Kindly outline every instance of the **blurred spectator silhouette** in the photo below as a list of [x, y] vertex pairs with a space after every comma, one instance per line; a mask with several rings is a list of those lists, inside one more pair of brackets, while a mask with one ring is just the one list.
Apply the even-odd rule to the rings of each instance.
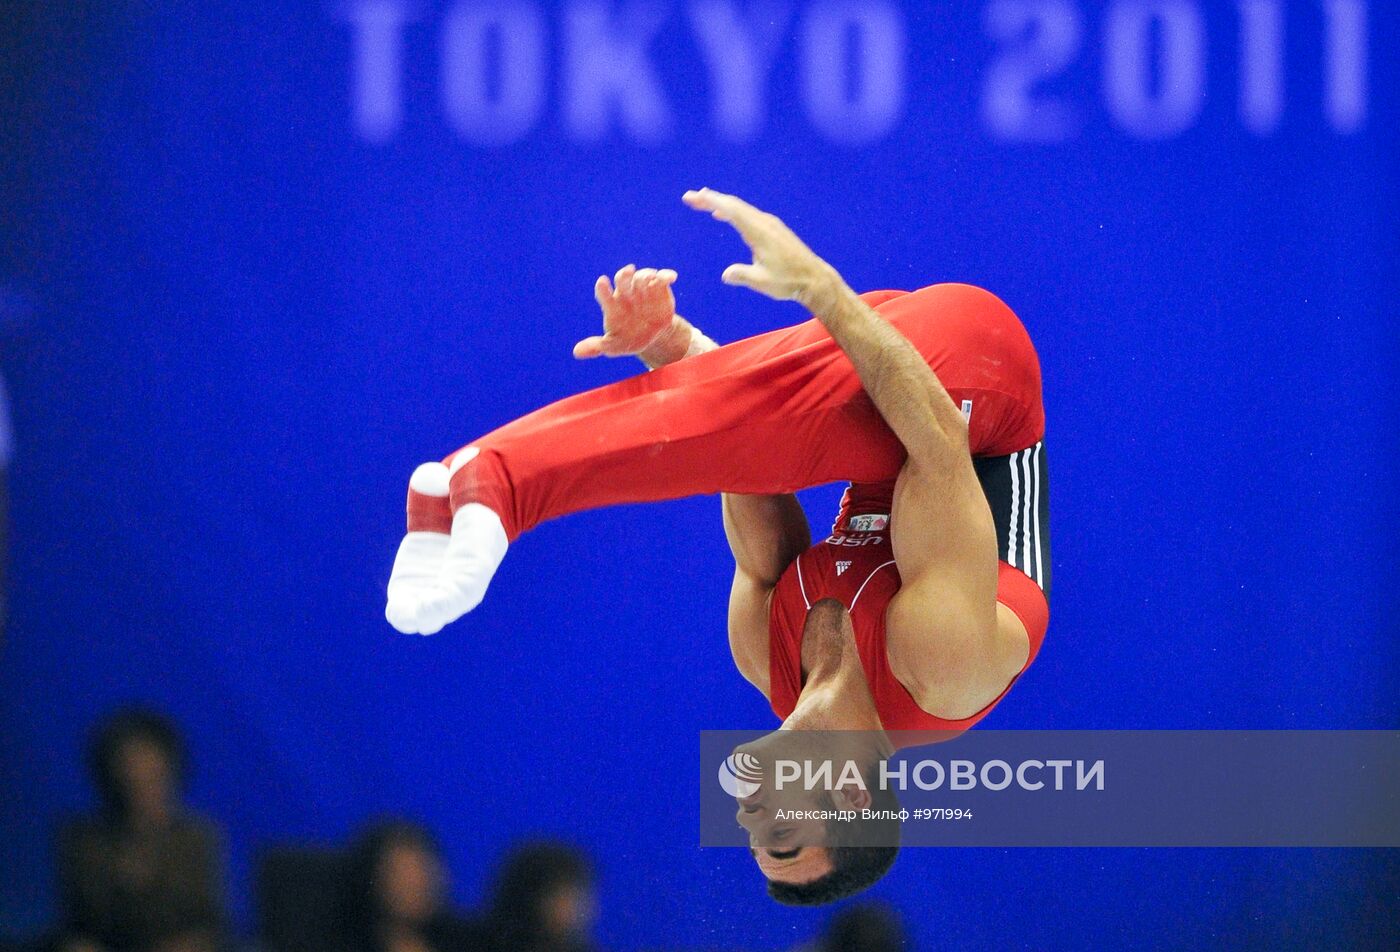
[[257, 860], [254, 884], [257, 924], [258, 947], [269, 952], [340, 952], [345, 944], [353, 902], [347, 876], [348, 861], [343, 851], [314, 847], [279, 844], [262, 850]]
[[830, 919], [825, 930], [815, 945], [816, 952], [904, 952], [909, 946], [905, 931], [898, 915], [886, 905], [875, 903], [863, 903], [844, 908]]
[[90, 767], [103, 807], [98, 814], [66, 823], [57, 837], [62, 917], [58, 947], [66, 952], [209, 952], [222, 946], [226, 919], [223, 896], [221, 836], [212, 823], [185, 810], [180, 800], [187, 764], [183, 742], [175, 726], [161, 714], [142, 709], [127, 709], [110, 716], [96, 729], [90, 749]]
[[473, 952], [484, 945], [478, 931], [454, 913], [446, 899], [447, 874], [438, 845], [428, 830], [414, 823], [398, 819], [379, 821], [362, 833], [350, 851], [348, 872], [349, 904], [345, 920], [349, 931], [343, 946], [348, 952]]
[[553, 842], [533, 842], [519, 845], [508, 853], [498, 870], [485, 924], [494, 949], [500, 952], [586, 952], [595, 948], [591, 936], [597, 908], [592, 865], [583, 853], [567, 845]]

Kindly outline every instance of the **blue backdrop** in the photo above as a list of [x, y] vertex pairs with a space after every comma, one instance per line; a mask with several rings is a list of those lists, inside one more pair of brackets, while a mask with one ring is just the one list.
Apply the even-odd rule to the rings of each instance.
[[[1396, 587], [1397, 134], [1395, 5], [1352, 0], [904, 2], [445, 3], [377, 0], [257, 4], [48, 4], [14, 13], [4, 280], [38, 304], [2, 341], [15, 422], [10, 623], [0, 673], [0, 922], [22, 934], [51, 915], [49, 839], [55, 818], [91, 802], [80, 764], [84, 731], [114, 703], [140, 698], [177, 715], [194, 748], [193, 802], [229, 826], [237, 908], [255, 849], [279, 838], [336, 840], [378, 809], [419, 815], [443, 834], [464, 900], [479, 893], [487, 860], [522, 833], [557, 832], [594, 850], [603, 869], [603, 939], [616, 946], [779, 947], [811, 933], [816, 914], [773, 906], [743, 855], [695, 848], [698, 730], [772, 725], [767, 705], [733, 670], [723, 637], [729, 561], [714, 498], [583, 514], [532, 532], [511, 553], [481, 610], [431, 640], [398, 637], [381, 618], [411, 468], [543, 402], [635, 372], [630, 363], [573, 362], [569, 347], [598, 324], [591, 281], [629, 262], [679, 269], [679, 309], [721, 342], [800, 320], [803, 314], [717, 281], [742, 250], [733, 234], [679, 204], [684, 188], [713, 185], [779, 213], [859, 289], [961, 280], [992, 288], [1023, 316], [1042, 356], [1052, 458], [1056, 601], [1043, 654], [986, 726], [1066, 728], [1395, 728], [1400, 722]], [[1393, 925], [1400, 862], [1385, 852], [908, 850], [876, 893], [901, 907], [929, 946], [1327, 945]], [[838, 489], [807, 493], [814, 524], [830, 520]]]

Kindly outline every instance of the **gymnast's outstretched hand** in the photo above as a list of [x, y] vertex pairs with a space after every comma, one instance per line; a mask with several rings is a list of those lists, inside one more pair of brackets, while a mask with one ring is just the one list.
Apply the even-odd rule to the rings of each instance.
[[574, 347], [574, 357], [584, 359], [602, 355], [612, 357], [640, 355], [671, 330], [676, 314], [671, 286], [677, 279], [677, 273], [670, 269], [638, 269], [630, 263], [618, 271], [611, 285], [606, 275], [598, 277], [593, 292], [603, 314], [604, 334], [581, 339]]
[[715, 219], [731, 224], [752, 251], [752, 264], [733, 263], [722, 273], [722, 280], [728, 284], [747, 287], [774, 299], [798, 301], [814, 312], [819, 312], [832, 293], [845, 284], [836, 270], [816, 254], [778, 217], [757, 208], [736, 196], [706, 188], [685, 192], [682, 200], [693, 209], [709, 212]]

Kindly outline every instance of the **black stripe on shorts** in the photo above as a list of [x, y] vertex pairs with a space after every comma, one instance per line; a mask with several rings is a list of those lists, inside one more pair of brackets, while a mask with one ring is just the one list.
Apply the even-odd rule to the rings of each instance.
[[1048, 478], [1043, 440], [1033, 446], [1005, 456], [974, 458], [975, 469], [992, 512], [997, 534], [999, 558], [1028, 575], [1049, 597], [1051, 573]]

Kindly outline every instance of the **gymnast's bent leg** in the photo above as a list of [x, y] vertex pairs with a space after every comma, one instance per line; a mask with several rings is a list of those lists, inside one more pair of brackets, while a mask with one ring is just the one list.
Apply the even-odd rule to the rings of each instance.
[[[871, 403], [847, 357], [816, 320], [735, 343], [623, 381], [556, 402], [475, 440], [440, 464], [424, 464], [409, 482], [408, 527], [391, 580], [386, 617], [401, 631], [430, 634], [478, 605], [511, 540], [545, 520], [592, 508], [724, 492], [763, 494], [783, 493], [838, 480], [871, 482], [894, 479], [905, 457], [904, 449]], [[940, 313], [966, 320], [968, 307], [1007, 309], [996, 297], [966, 286], [938, 285], [896, 299], [901, 318], [893, 321], [924, 353], [935, 347]]]

